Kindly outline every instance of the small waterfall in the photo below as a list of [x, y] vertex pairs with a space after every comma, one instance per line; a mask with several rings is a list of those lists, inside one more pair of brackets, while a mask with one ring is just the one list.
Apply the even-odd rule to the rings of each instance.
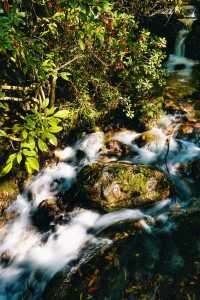
[[175, 47], [175, 55], [179, 57], [184, 57], [185, 55], [185, 41], [189, 33], [189, 30], [183, 29], [179, 31], [176, 42]]
[[193, 66], [197, 63], [191, 59], [186, 58], [185, 55], [185, 41], [189, 33], [189, 29], [183, 29], [178, 32], [178, 33], [176, 41], [175, 46], [174, 54], [171, 54], [168, 61], [167, 66], [167, 70], [169, 74], [171, 73], [175, 73], [185, 78], [190, 78], [193, 68]]
[[171, 54], [168, 61], [167, 66], [167, 70], [169, 74], [174, 73], [175, 73], [180, 76], [185, 78], [190, 78], [192, 73], [193, 67], [193, 66], [198, 63], [194, 61], [185, 57], [185, 42], [193, 23], [196, 19], [196, 10], [195, 6], [189, 5], [187, 5], [183, 7], [182, 13], [182, 17], [179, 20], [187, 27], [184, 29], [182, 29], [178, 32], [175, 45], [174, 54]]

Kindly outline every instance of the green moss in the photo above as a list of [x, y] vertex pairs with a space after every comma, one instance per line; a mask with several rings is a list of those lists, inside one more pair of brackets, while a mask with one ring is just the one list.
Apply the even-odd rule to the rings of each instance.
[[146, 166], [120, 164], [118, 163], [113, 163], [106, 166], [103, 166], [99, 164], [95, 164], [86, 167], [82, 170], [82, 174], [79, 179], [79, 185], [82, 189], [83, 195], [85, 195], [91, 200], [99, 203], [107, 210], [112, 210], [124, 207], [134, 207], [145, 203], [152, 202], [163, 199], [163, 196], [169, 196], [169, 184], [164, 174], [156, 170]]

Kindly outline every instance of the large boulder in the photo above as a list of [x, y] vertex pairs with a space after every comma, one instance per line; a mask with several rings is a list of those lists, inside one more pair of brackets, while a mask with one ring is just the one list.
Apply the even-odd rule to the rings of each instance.
[[100, 164], [95, 163], [82, 169], [78, 178], [78, 187], [82, 196], [87, 199], [98, 204], [107, 211], [112, 211], [117, 209], [135, 207], [161, 200], [168, 197], [170, 193], [170, 185], [165, 175], [159, 171], [143, 165], [131, 165], [115, 163], [112, 163], [105, 166]]

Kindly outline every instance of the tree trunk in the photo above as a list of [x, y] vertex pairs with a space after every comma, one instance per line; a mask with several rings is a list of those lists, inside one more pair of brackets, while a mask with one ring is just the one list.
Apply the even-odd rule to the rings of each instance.
[[50, 89], [50, 107], [54, 107], [55, 103], [55, 98], [56, 94], [55, 96], [56, 86], [57, 80], [57, 76], [51, 76]]

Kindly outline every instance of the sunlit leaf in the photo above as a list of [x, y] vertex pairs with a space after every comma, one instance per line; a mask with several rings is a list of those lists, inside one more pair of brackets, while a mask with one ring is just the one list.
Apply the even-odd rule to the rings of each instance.
[[17, 163], [20, 164], [22, 160], [22, 155], [20, 151], [17, 155]]
[[58, 74], [60, 75], [59, 76], [64, 80], [68, 81], [69, 79], [69, 77], [71, 74], [67, 72], [62, 72]]
[[6, 136], [7, 134], [5, 131], [0, 129], [0, 136]]
[[57, 112], [54, 114], [54, 117], [59, 118], [67, 118], [69, 115], [69, 110], [61, 110]]
[[34, 170], [38, 171], [39, 169], [39, 162], [37, 158], [33, 157], [26, 157], [26, 161], [29, 167]]
[[51, 107], [51, 108], [47, 110], [46, 115], [47, 116], [52, 116], [50, 115], [54, 114], [56, 108], [55, 107]]
[[4, 168], [0, 171], [0, 177], [2, 177], [8, 174], [11, 170], [13, 165], [11, 161], [10, 163], [6, 164]]
[[48, 146], [47, 145], [43, 140], [39, 139], [38, 141], [38, 145], [39, 149], [43, 152], [47, 152], [48, 150]]
[[45, 109], [49, 104], [49, 99], [48, 98], [44, 98], [46, 99], [42, 102], [41, 107], [43, 109]]
[[78, 42], [81, 50], [84, 51], [85, 49], [85, 45], [83, 41], [81, 40], [78, 41]]
[[30, 164], [26, 161], [25, 164], [26, 169], [29, 175], [31, 175], [33, 173], [33, 169], [32, 169]]
[[57, 146], [57, 142], [58, 144], [56, 136], [50, 133], [48, 133], [47, 136], [48, 140], [52, 145]]
[[49, 128], [49, 132], [53, 133], [57, 133], [63, 130], [63, 127], [59, 126], [54, 126]]
[[23, 149], [22, 152], [25, 156], [28, 156], [33, 157], [37, 156], [37, 153], [33, 150]]
[[26, 139], [28, 136], [28, 132], [24, 129], [21, 134], [22, 134], [23, 139]]
[[10, 155], [9, 156], [7, 160], [6, 164], [11, 162], [12, 164], [15, 159], [16, 159], [17, 153], [14, 153]]

